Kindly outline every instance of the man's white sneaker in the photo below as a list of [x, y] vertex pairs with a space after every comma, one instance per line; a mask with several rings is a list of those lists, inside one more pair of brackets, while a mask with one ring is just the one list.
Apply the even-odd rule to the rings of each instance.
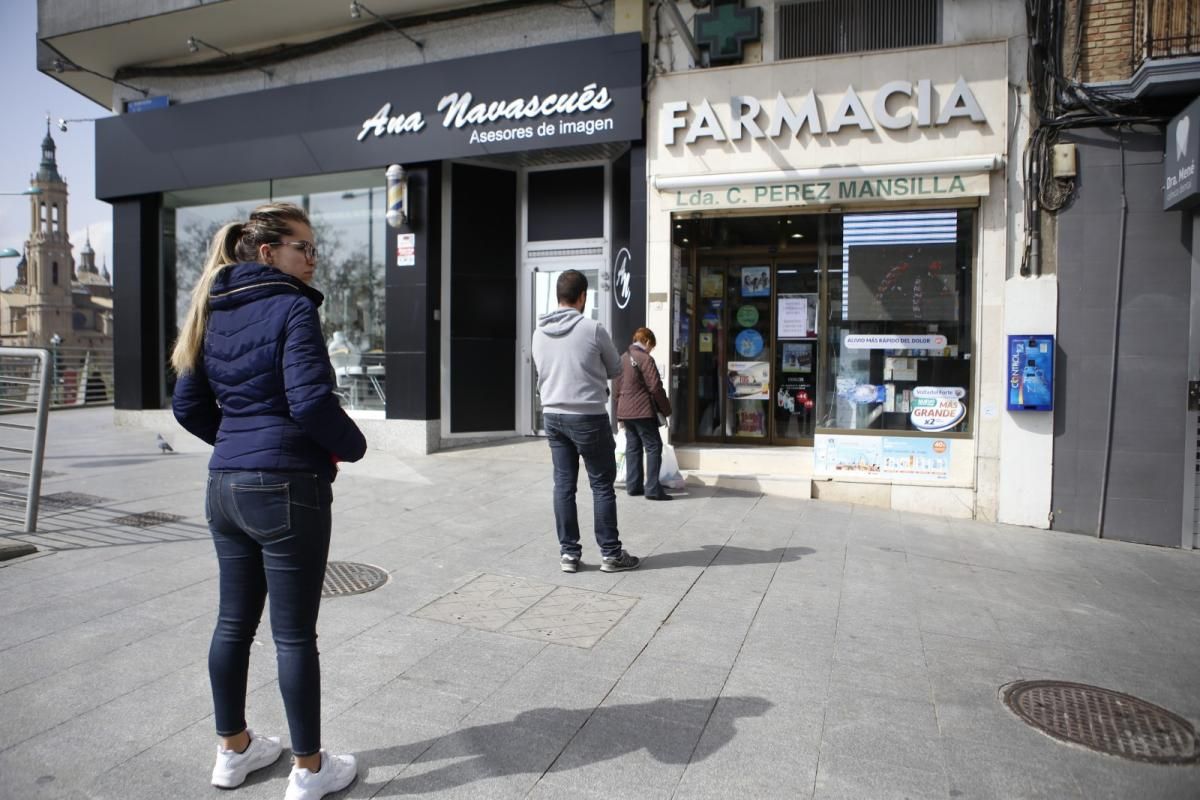
[[218, 745], [217, 757], [212, 774], [212, 784], [220, 788], [232, 789], [240, 786], [251, 772], [275, 763], [280, 756], [282, 749], [279, 737], [266, 737], [256, 736], [251, 730], [247, 729], [250, 741], [245, 751], [240, 753], [229, 749], [225, 749]]
[[321, 752], [321, 769], [316, 773], [294, 766], [290, 774], [285, 800], [319, 800], [328, 794], [340, 791], [350, 785], [357, 776], [357, 764], [354, 755], [330, 755], [323, 748]]

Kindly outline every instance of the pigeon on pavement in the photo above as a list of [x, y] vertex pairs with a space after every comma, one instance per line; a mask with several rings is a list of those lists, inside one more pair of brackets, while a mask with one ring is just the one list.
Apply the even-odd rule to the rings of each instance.
[[157, 444], [162, 454], [173, 453], [174, 451], [170, 444], [167, 442], [161, 434], [156, 434], [156, 440]]

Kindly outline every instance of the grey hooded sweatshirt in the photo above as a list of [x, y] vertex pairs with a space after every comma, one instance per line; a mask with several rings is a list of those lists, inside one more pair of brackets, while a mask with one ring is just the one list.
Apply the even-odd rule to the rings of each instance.
[[539, 317], [532, 343], [532, 354], [538, 377], [538, 388], [544, 413], [587, 415], [608, 415], [608, 380], [621, 374], [620, 356], [605, 328], [573, 308], [559, 308]]

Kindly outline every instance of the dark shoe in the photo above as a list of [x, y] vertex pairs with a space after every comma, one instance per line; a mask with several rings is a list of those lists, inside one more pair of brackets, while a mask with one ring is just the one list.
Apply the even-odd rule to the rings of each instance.
[[578, 556], [572, 556], [564, 553], [560, 558], [560, 567], [563, 572], [570, 573], [576, 573], [581, 565], [581, 558]]
[[646, 495], [646, 500], [665, 501], [670, 501], [674, 498], [668, 494], [664, 492], [660, 492], [655, 495]]
[[602, 558], [600, 569], [603, 572], [616, 572], [636, 569], [640, 564], [640, 559], [630, 554], [623, 549], [618, 556]]
[[641, 496], [644, 494], [644, 490], [634, 490], [632, 491], [627, 491], [628, 496]]

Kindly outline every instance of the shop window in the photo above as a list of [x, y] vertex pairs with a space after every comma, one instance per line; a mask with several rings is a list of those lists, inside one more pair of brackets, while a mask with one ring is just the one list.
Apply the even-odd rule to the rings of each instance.
[[801, 0], [797, 2], [780, 3], [777, 10], [776, 42], [777, 59], [788, 59], [938, 44], [940, 40], [940, 0]]
[[830, 233], [829, 321], [826, 342], [824, 391], [820, 427], [842, 430], [967, 431], [971, 400], [971, 306], [973, 210], [846, 214]]
[[164, 234], [165, 261], [174, 264], [176, 334], [186, 314], [192, 289], [200, 276], [212, 237], [226, 222], [246, 219], [255, 206], [269, 201], [294, 203], [307, 210], [320, 253], [313, 285], [326, 296], [320, 311], [322, 330], [335, 371], [339, 396], [346, 408], [383, 410], [385, 400], [384, 359], [384, 266], [386, 242], [386, 201], [382, 170], [367, 171], [254, 183], [166, 194], [163, 200], [175, 222]]
[[672, 269], [672, 388], [676, 410], [671, 433], [680, 441], [756, 444], [811, 444], [819, 430], [859, 430], [967, 432], [971, 394], [971, 326], [973, 209], [879, 213], [783, 215], [767, 217], [685, 218], [673, 220], [676, 269]]

